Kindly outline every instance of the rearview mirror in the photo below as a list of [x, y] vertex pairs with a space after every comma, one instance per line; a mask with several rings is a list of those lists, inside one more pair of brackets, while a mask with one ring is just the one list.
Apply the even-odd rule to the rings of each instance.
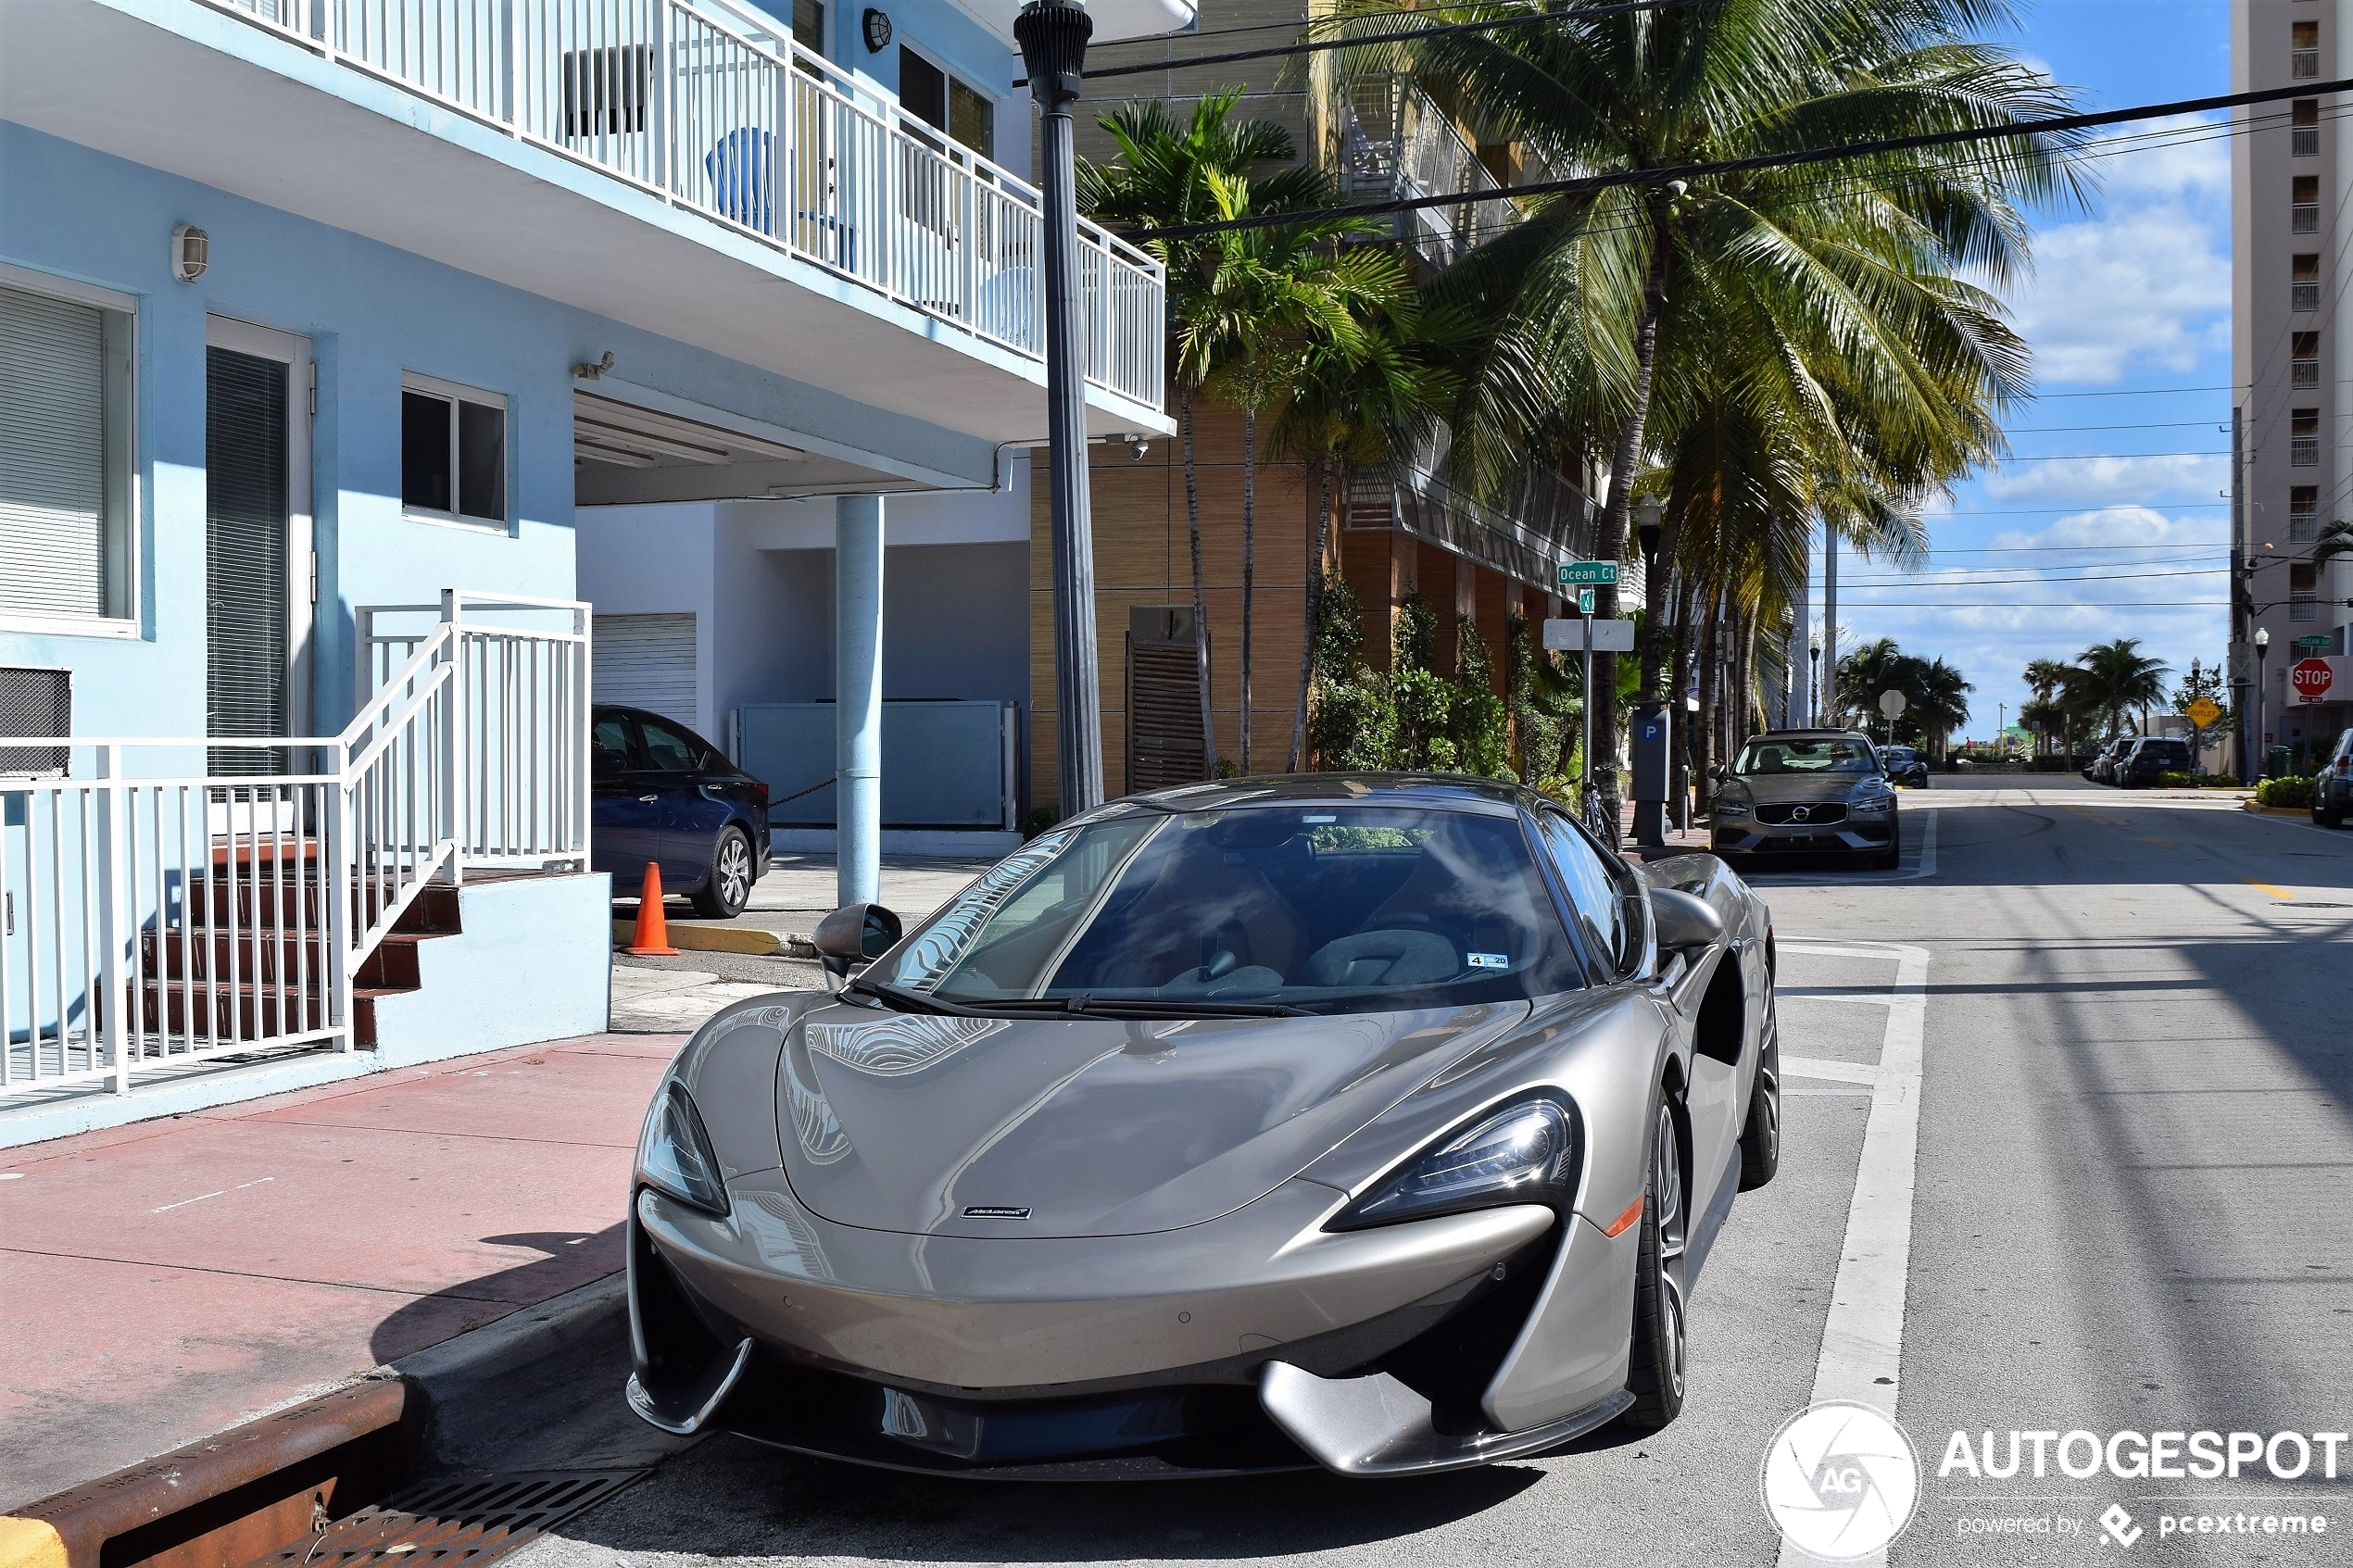
[[1705, 899], [1672, 889], [1653, 889], [1651, 899], [1659, 948], [1664, 954], [1710, 946], [1723, 935], [1725, 928], [1720, 916]]
[[845, 976], [852, 966], [878, 959], [900, 940], [902, 929], [899, 917], [880, 904], [853, 904], [842, 906], [823, 919], [811, 937], [823, 966], [832, 975]]

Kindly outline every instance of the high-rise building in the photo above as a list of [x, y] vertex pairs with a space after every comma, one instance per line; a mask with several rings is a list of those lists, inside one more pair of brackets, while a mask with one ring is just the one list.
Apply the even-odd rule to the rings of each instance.
[[[2353, 295], [2340, 215], [2353, 199], [2353, 128], [2342, 97], [2315, 94], [2241, 110], [2244, 133], [2233, 138], [2233, 381], [2245, 446], [2233, 524], [2234, 584], [2230, 668], [2237, 700], [2252, 703], [2251, 684], [2261, 671], [2263, 746], [2285, 745], [2297, 764], [2353, 721], [2352, 557], [2315, 563], [2315, 539], [2332, 520], [2353, 518], [2353, 401], [2339, 394], [2353, 379]], [[2353, 77], [2353, 6], [2337, 0], [2233, 0], [2233, 90], [2248, 93]], [[2323, 702], [2302, 701], [2295, 678], [2295, 666], [2308, 658], [2322, 659], [2334, 675]], [[2268, 633], [2267, 658], [2255, 657], [2258, 630]]]

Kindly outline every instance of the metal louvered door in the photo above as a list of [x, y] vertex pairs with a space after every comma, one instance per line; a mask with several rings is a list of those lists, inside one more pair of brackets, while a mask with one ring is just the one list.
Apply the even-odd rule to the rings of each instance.
[[1206, 771], [1201, 713], [1202, 681], [1189, 607], [1131, 607], [1126, 650], [1127, 792], [1138, 793], [1202, 781]]
[[[297, 652], [309, 617], [309, 570], [307, 440], [309, 360], [307, 343], [296, 337], [216, 318], [209, 323], [207, 374], [207, 734], [218, 737], [270, 737], [294, 734], [307, 705], [299, 701]], [[208, 770], [217, 774], [268, 774], [287, 772], [292, 759], [283, 748], [214, 747]]]

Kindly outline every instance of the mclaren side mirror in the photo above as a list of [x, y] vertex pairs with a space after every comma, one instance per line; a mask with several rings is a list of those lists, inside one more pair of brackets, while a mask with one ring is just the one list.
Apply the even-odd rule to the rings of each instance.
[[844, 905], [824, 918], [812, 935], [812, 941], [826, 972], [838, 978], [847, 975], [851, 968], [880, 957], [900, 940], [902, 929], [900, 921], [890, 909], [878, 904]]
[[1663, 953], [1680, 953], [1711, 946], [1723, 936], [1725, 929], [1721, 917], [1705, 898], [1671, 889], [1656, 888], [1652, 891], [1651, 899], [1659, 949]]

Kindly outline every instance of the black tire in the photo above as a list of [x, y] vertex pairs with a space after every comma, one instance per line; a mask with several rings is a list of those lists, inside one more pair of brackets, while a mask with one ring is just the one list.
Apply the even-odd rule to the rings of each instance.
[[747, 907], [754, 876], [750, 841], [739, 827], [731, 825], [722, 831], [714, 846], [710, 872], [702, 886], [691, 896], [691, 904], [697, 915], [711, 919], [732, 919]]
[[1740, 1141], [1741, 1171], [1738, 1189], [1747, 1192], [1768, 1184], [1776, 1175], [1780, 1144], [1780, 1060], [1777, 1035], [1766, 1044], [1755, 1075], [1748, 1112]]
[[1655, 1122], [1643, 1213], [1640, 1226], [1628, 1388], [1636, 1401], [1620, 1419], [1636, 1431], [1655, 1431], [1671, 1423], [1681, 1411], [1686, 1387], [1687, 1336], [1681, 1274], [1687, 1230], [1678, 1125], [1672, 1105], [1662, 1097]]

